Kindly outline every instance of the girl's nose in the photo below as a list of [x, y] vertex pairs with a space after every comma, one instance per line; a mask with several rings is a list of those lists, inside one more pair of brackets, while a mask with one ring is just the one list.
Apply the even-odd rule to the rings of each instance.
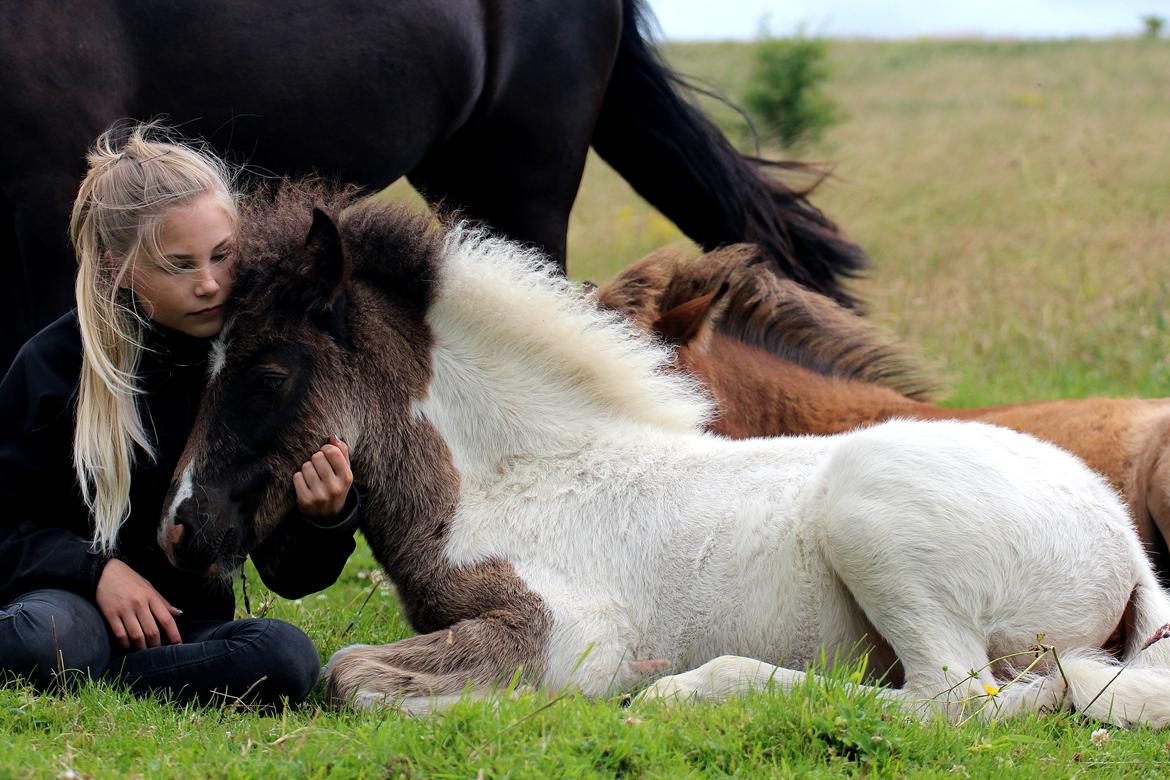
[[213, 295], [219, 291], [220, 285], [216, 279], [211, 269], [205, 269], [200, 275], [196, 283], [195, 293], [199, 296], [208, 296]]

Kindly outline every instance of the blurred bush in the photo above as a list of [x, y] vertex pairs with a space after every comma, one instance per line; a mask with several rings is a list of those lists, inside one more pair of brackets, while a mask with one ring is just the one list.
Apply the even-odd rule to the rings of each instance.
[[758, 121], [767, 136], [787, 148], [802, 142], [815, 140], [840, 118], [834, 102], [823, 92], [823, 85], [828, 78], [827, 45], [823, 40], [805, 37], [802, 32], [791, 38], [778, 38], [765, 33], [755, 45], [752, 68], [744, 100], [754, 120]]

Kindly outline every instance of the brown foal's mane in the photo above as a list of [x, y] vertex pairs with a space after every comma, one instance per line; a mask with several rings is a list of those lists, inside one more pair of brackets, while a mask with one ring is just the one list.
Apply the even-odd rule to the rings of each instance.
[[282, 181], [256, 191], [241, 204], [239, 254], [242, 263], [237, 269], [233, 304], [242, 311], [265, 311], [299, 305], [305, 286], [313, 284], [298, 266], [315, 207], [330, 215], [339, 225], [353, 278], [395, 293], [424, 307], [432, 297], [437, 264], [441, 261], [442, 234], [431, 215], [400, 203], [363, 195], [367, 194], [357, 187], [308, 178]]
[[889, 332], [795, 282], [779, 277], [760, 261], [754, 245], [737, 244], [694, 257], [683, 248], [671, 247], [659, 250], [638, 261], [597, 292], [599, 303], [624, 313], [647, 331], [660, 315], [703, 294], [717, 290], [726, 281], [730, 286], [712, 315], [719, 332], [823, 375], [881, 385], [915, 400], [928, 400], [938, 392], [940, 383]]

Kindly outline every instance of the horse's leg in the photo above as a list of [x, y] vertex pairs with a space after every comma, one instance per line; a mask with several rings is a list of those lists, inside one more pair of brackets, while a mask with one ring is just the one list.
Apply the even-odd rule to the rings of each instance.
[[[852, 517], [828, 517], [820, 537], [821, 570], [825, 576], [811, 585], [823, 600], [818, 617], [821, 646], [828, 652], [852, 653], [867, 636], [878, 652], [880, 674], [894, 658], [882, 656], [891, 649], [901, 667], [903, 680], [901, 689], [849, 686], [857, 691], [868, 691], [922, 717], [938, 714], [955, 719], [974, 712], [994, 714], [1000, 702], [995, 699], [996, 682], [987, 653], [987, 640], [942, 608], [935, 594], [947, 592], [947, 572], [929, 570], [906, 559], [877, 525]], [[807, 678], [805, 673], [748, 658], [724, 655], [686, 673], [660, 679], [643, 695], [653, 697], [720, 699], [771, 686], [786, 694]], [[1039, 704], [1054, 704], [1056, 699], [1045, 690], [1033, 690]]]
[[862, 249], [843, 238], [836, 225], [807, 200], [807, 188], [791, 188], [770, 176], [768, 171], [803, 167], [795, 164], [771, 164], [739, 154], [715, 124], [679, 93], [680, 78], [664, 67], [639, 30], [640, 3], [626, 2], [621, 44], [593, 141], [596, 150], [631, 186], [696, 242], [708, 249], [745, 241], [759, 246], [760, 256], [789, 278], [851, 306], [856, 302], [841, 284], [841, 276], [854, 276], [868, 264]]
[[429, 202], [437, 202], [440, 208], [456, 208], [460, 215], [483, 222], [493, 230], [514, 240], [535, 246], [547, 253], [564, 271], [568, 218], [583, 171], [588, 139], [581, 140], [576, 148], [556, 138], [533, 139], [519, 148], [500, 142], [500, 137], [485, 129], [467, 134], [443, 149], [442, 155], [431, 159], [411, 172], [408, 178]]
[[693, 699], [698, 700], [721, 701], [743, 695], [752, 690], [765, 690], [772, 686], [786, 695], [807, 678], [806, 673], [773, 665], [759, 660], [740, 656], [726, 655], [717, 657], [690, 671], [661, 677], [639, 694], [639, 700], [662, 698], [674, 702]]
[[[1055, 678], [1040, 678], [1025, 684], [1029, 689], [1027, 695], [1014, 696], [1006, 703], [1010, 711], [1004, 709], [1005, 700], [995, 698], [998, 690], [988, 668], [985, 655], [976, 658], [972, 648], [960, 649], [938, 649], [941, 657], [965, 657], [973, 662], [931, 663], [907, 675], [906, 683], [901, 689], [849, 683], [844, 687], [852, 693], [871, 693], [919, 717], [939, 715], [955, 720], [972, 713], [987, 716], [1009, 716], [1025, 709], [1058, 708], [1065, 689]], [[640, 700], [660, 698], [675, 702], [690, 700], [721, 701], [753, 691], [776, 691], [786, 695], [809, 678], [809, 673], [777, 666], [755, 659], [738, 656], [720, 656], [690, 671], [660, 678], [638, 695]]]
[[476, 697], [488, 695], [493, 689], [508, 684], [517, 673], [523, 682], [537, 682], [542, 674], [548, 621], [536, 617], [526, 618], [502, 612], [458, 623], [446, 629], [405, 639], [386, 645], [353, 645], [334, 652], [323, 672], [326, 698], [336, 703], [348, 703], [358, 707], [392, 706], [413, 714], [426, 714], [467, 694]]
[[[901, 689], [849, 683], [846, 688], [856, 692], [871, 692], [921, 717], [940, 713], [953, 718], [991, 703], [990, 690], [982, 686], [995, 684], [980, 642], [961, 640], [962, 631], [958, 630], [945, 641], [924, 640], [934, 648], [927, 652], [913, 646], [910, 659], [896, 658], [897, 647], [890, 647], [838, 579], [835, 588], [826, 583], [824, 608], [821, 616], [823, 647], [829, 652], [844, 653], [843, 660], [858, 652], [869, 652], [871, 665], [878, 677], [890, 673], [893, 685], [902, 677]], [[662, 677], [641, 694], [642, 698], [694, 699], [719, 701], [755, 690], [774, 690], [787, 694], [807, 679], [807, 673], [740, 656], [721, 656], [685, 673]]]
[[[739, 656], [727, 655], [717, 657], [688, 672], [661, 677], [639, 694], [639, 700], [662, 699], [672, 702], [691, 700], [720, 701], [744, 695], [751, 691], [773, 690], [787, 695], [809, 678], [809, 673], [778, 666], [756, 659]], [[884, 699], [896, 702], [900, 705], [918, 711], [926, 709], [927, 702], [919, 697], [916, 692], [849, 683], [846, 688], [858, 692], [869, 691]]]
[[[901, 689], [892, 697], [923, 715], [938, 714], [954, 720], [976, 713], [995, 715], [1006, 703], [1014, 713], [1024, 708], [1058, 707], [1063, 690], [1041, 681], [1014, 691], [1011, 703], [996, 698], [999, 688], [995, 673], [997, 667], [1016, 668], [1026, 665], [1015, 658], [996, 663], [989, 656], [989, 638], [979, 631], [978, 603], [985, 595], [987, 575], [976, 566], [945, 568], [928, 559], [909, 554], [903, 543], [907, 535], [892, 537], [886, 524], [870, 521], [880, 510], [861, 502], [846, 511], [838, 507], [851, 503], [843, 500], [827, 516], [822, 528], [821, 547], [826, 563], [842, 583], [852, 604], [892, 649], [902, 667], [904, 679]], [[902, 521], [902, 531], [921, 519], [907, 514]], [[924, 538], [934, 526], [928, 518], [919, 527]], [[827, 632], [827, 647], [840, 647]], [[971, 544], [973, 557], [980, 546]]]
[[[507, 53], [508, 68], [494, 75], [500, 80], [491, 85], [490, 97], [471, 120], [434, 153], [407, 176], [427, 200], [460, 209], [465, 216], [482, 221], [512, 239], [540, 247], [565, 270], [567, 222], [582, 177], [597, 118], [605, 98], [606, 86], [616, 55], [621, 22], [619, 1], [575, 0], [570, 3], [526, 5], [523, 13], [503, 13], [497, 21], [494, 45]], [[546, 42], [556, 41], [556, 57], [550, 57]]]

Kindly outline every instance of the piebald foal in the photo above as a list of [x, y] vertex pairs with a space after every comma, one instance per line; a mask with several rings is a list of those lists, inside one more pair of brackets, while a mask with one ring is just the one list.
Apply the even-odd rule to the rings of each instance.
[[[437, 235], [423, 219], [375, 202], [348, 206], [351, 199], [302, 185], [244, 213], [232, 320], [179, 473], [159, 537], [176, 563], [228, 571], [256, 544], [278, 544], [292, 499], [286, 482], [301, 453], [335, 431], [352, 443], [354, 476], [365, 486], [364, 535], [389, 574], [419, 635], [383, 646], [355, 646], [338, 651], [326, 666], [327, 693], [336, 702], [424, 711], [469, 688], [480, 694], [513, 680], [595, 696], [643, 685], [648, 662], [666, 661], [676, 673], [653, 682], [648, 695], [713, 698], [771, 684], [788, 690], [817, 656], [873, 646], [879, 669], [900, 661], [903, 686], [881, 694], [916, 712], [961, 716], [996, 688], [999, 713], [1066, 706], [1115, 723], [1170, 724], [1170, 642], [1143, 646], [1170, 617], [1170, 606], [1113, 491], [1075, 457], [1026, 435], [978, 424], [896, 422], [841, 436], [730, 440], [701, 431], [713, 408], [690, 378], [668, 370], [672, 355], [619, 317], [584, 299], [536, 253], [464, 228]], [[992, 658], [1029, 650], [1039, 636], [1060, 655], [1060, 671], [1047, 653], [1032, 677], [1008, 685], [1006, 678], [1024, 664], [990, 666]]]

